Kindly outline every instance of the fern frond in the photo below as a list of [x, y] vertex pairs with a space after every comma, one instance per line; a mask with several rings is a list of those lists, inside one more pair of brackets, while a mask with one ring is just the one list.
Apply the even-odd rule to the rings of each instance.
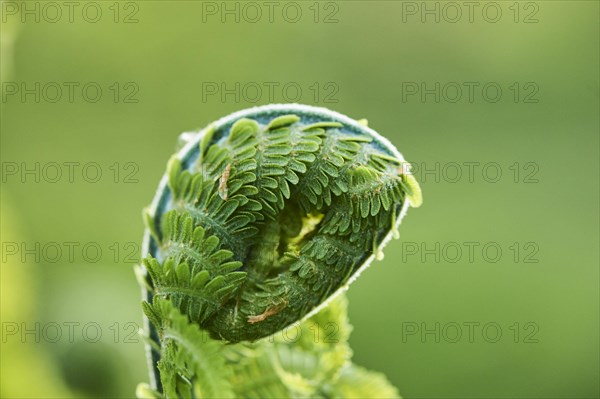
[[162, 385], [167, 398], [191, 397], [202, 398], [223, 398], [234, 397], [233, 389], [229, 381], [231, 374], [231, 369], [227, 367], [223, 356], [224, 344], [209, 338], [207, 332], [200, 329], [197, 325], [189, 323], [188, 319], [177, 310], [168, 300], [156, 300], [152, 306], [154, 315], [160, 323], [157, 327], [162, 344], [161, 361], [157, 364], [161, 374]]
[[227, 271], [232, 268], [231, 263], [220, 264], [222, 274], [211, 276], [211, 270], [192, 270], [186, 262], [178, 263], [172, 258], [168, 258], [162, 263], [153, 258], [145, 258], [144, 263], [154, 284], [154, 294], [156, 299], [165, 298], [170, 300], [182, 313], [187, 314], [190, 318], [200, 324], [204, 322], [222, 307], [225, 302], [234, 296], [243, 284], [246, 273], [238, 271]]
[[[324, 304], [343, 291], [356, 274], [382, 253], [382, 247], [391, 236], [397, 237], [397, 224], [409, 205], [419, 206], [423, 198], [415, 178], [403, 167], [404, 159], [390, 143], [361, 123], [327, 110], [296, 105], [257, 108], [216, 121], [195, 138], [187, 135], [185, 147], [168, 161], [165, 181], [153, 204], [143, 215], [148, 230], [140, 279], [147, 293], [142, 309], [153, 327], [146, 342], [161, 359], [157, 366], [163, 386], [141, 392], [176, 397], [234, 396], [239, 397], [322, 397], [398, 394], [385, 380], [351, 364], [345, 303], [342, 298], [323, 308]], [[301, 336], [292, 343], [272, 335], [295, 327]]]

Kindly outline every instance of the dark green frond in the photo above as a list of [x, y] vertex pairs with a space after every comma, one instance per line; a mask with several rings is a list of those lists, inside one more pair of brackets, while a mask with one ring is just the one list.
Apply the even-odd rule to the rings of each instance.
[[[144, 216], [148, 252], [139, 271], [148, 292], [142, 307], [155, 332], [146, 338], [155, 355], [160, 351], [161, 359], [158, 365], [163, 389], [152, 390], [141, 387], [140, 392], [172, 398], [213, 397], [297, 397], [318, 398], [398, 395], [384, 378], [352, 365], [347, 341], [350, 328], [346, 319], [346, 304], [342, 297], [323, 309], [323, 304], [346, 287], [358, 270], [382, 253], [381, 248], [387, 235], [397, 236], [397, 221], [408, 205], [417, 206], [422, 202], [421, 190], [397, 151], [363, 123], [353, 122], [316, 108], [309, 112], [256, 111], [246, 113], [247, 117], [230, 117], [212, 124], [169, 160], [165, 177], [167, 183]], [[293, 343], [271, 335], [299, 329], [300, 335]], [[296, 324], [319, 309], [315, 316]]]

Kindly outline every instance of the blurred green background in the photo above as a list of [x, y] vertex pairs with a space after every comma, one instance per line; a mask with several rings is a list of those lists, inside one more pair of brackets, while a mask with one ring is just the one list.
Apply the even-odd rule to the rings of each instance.
[[[73, 11], [59, 1], [60, 17], [48, 2], [2, 2], [1, 205], [2, 279], [1, 397], [132, 397], [137, 383], [148, 380], [142, 342], [135, 333], [141, 322], [140, 297], [132, 266], [137, 260], [142, 233], [141, 208], [149, 203], [180, 132], [197, 129], [226, 114], [252, 105], [294, 101], [325, 106], [356, 118], [368, 118], [371, 126], [388, 137], [417, 168], [424, 194], [424, 206], [410, 210], [401, 228], [401, 239], [387, 246], [384, 260], [373, 265], [349, 290], [354, 361], [385, 373], [406, 398], [591, 398], [599, 396], [599, 113], [599, 3], [595, 1], [560, 1], [475, 3], [471, 16], [463, 2], [317, 1], [257, 3], [161, 1], [75, 3]], [[475, 88], [471, 100], [465, 82]], [[464, 90], [455, 102], [457, 85]], [[503, 96], [495, 101], [498, 86]]]

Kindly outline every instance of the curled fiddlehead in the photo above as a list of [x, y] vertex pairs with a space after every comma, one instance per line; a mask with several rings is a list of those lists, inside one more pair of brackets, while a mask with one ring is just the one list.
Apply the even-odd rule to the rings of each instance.
[[[256, 341], [282, 330], [294, 323], [314, 317], [381, 253], [382, 248], [392, 236], [397, 236], [397, 228], [409, 205], [420, 206], [420, 189], [397, 150], [389, 142], [362, 123], [326, 109], [297, 105], [272, 105], [242, 111], [221, 119], [197, 134], [185, 136], [187, 143], [170, 160], [154, 201], [145, 214], [147, 231], [144, 242], [144, 257], [140, 273], [145, 292], [144, 312], [148, 320], [150, 358], [153, 368], [157, 361], [164, 392], [168, 397], [186, 396], [186, 390], [202, 389], [203, 396], [241, 396], [232, 387], [231, 367], [227, 366], [222, 342]], [[346, 365], [335, 369], [336, 380], [342, 378]], [[193, 383], [200, 376], [209, 382]], [[160, 389], [160, 383], [155, 380], [154, 387]]]

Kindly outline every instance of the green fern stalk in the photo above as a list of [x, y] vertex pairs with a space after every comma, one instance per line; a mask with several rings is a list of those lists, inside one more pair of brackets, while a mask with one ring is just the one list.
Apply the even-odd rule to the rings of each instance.
[[289, 104], [253, 108], [227, 116], [198, 133], [184, 135], [184, 147], [172, 157], [152, 205], [145, 212], [146, 230], [143, 265], [137, 270], [143, 289], [151, 384], [138, 386], [138, 396], [177, 398], [240, 397], [393, 397], [399, 395], [384, 377], [353, 365], [347, 341], [350, 330], [346, 314], [346, 302], [341, 292], [377, 257], [392, 236], [398, 237], [397, 228], [409, 205], [420, 206], [422, 193], [399, 152], [388, 141], [362, 123], [323, 108]]

